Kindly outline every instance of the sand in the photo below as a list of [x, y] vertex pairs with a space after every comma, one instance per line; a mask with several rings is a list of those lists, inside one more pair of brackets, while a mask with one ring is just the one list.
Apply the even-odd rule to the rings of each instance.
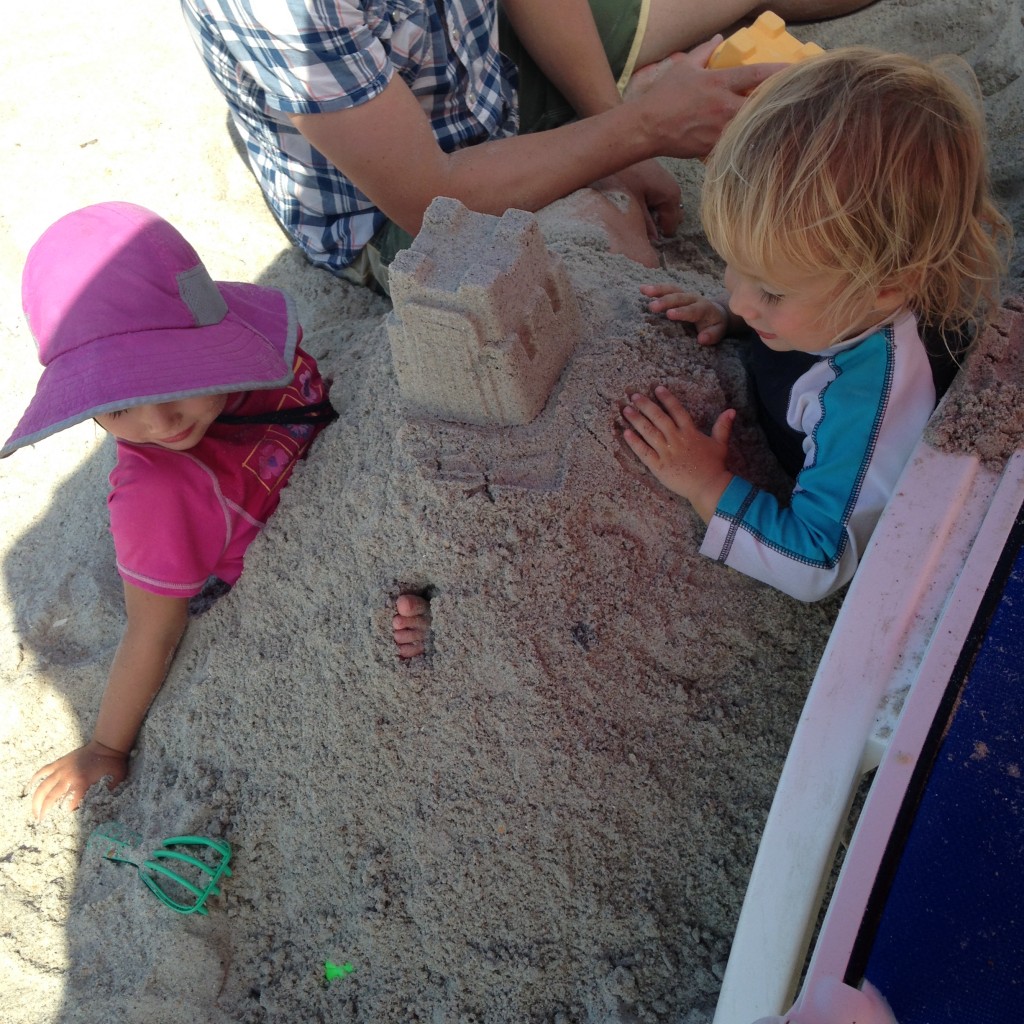
[[[87, 0], [55, 10], [21, 5], [5, 14], [3, 202], [0, 258], [5, 432], [14, 425], [37, 377], [34, 349], [20, 312], [20, 268], [30, 244], [57, 216], [87, 203], [120, 198], [151, 207], [178, 225], [216, 277], [280, 285], [297, 298], [309, 348], [332, 378], [340, 417], [299, 469], [233, 593], [193, 623], [141, 734], [129, 781], [114, 794], [98, 787], [81, 810], [32, 820], [25, 786], [32, 772], [88, 736], [123, 616], [103, 502], [113, 446], [87, 424], [19, 453], [1, 465], [0, 762], [0, 1018], [7, 1024], [54, 1022], [592, 1022], [709, 1021], [758, 838], [795, 721], [843, 596], [808, 607], [700, 558], [698, 518], [641, 471], [615, 432], [616, 405], [627, 389], [667, 380], [706, 423], [728, 402], [739, 406], [735, 467], [770, 487], [778, 479], [753, 419], [735, 350], [700, 350], [674, 326], [646, 318], [636, 287], [652, 275], [553, 215], [545, 222], [551, 247], [564, 257], [584, 310], [584, 336], [540, 419], [528, 428], [443, 430], [403, 412], [383, 325], [387, 302], [308, 267], [276, 227], [226, 131], [226, 113], [186, 35], [177, 6]], [[796, 31], [828, 47], [856, 41], [931, 55], [953, 48], [975, 66], [985, 94], [998, 195], [1019, 229], [1023, 221], [1020, 136], [1024, 37], [1019, 0], [879, 2], [857, 16]], [[936, 443], [1003, 460], [1021, 438], [1020, 300], [981, 347], [930, 434]], [[143, 849], [185, 832], [229, 841], [233, 871], [205, 917], [170, 912], [142, 885], [134, 868], [104, 860], [88, 837], [110, 820], [139, 835]], [[679, 236], [664, 247], [665, 273], [696, 287], [717, 288], [719, 269], [694, 220], [699, 165], [674, 162], [689, 212]], [[432, 654], [407, 665], [394, 659], [388, 635], [389, 601], [405, 586], [430, 588], [435, 626]], [[1007, 292], [1024, 294], [1019, 248]], [[328, 983], [325, 961], [354, 968]]]

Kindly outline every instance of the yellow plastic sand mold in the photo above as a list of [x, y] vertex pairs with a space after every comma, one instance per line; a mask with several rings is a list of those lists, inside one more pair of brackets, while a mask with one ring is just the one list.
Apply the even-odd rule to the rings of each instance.
[[815, 43], [802, 43], [787, 32], [784, 20], [772, 12], [768, 11], [763, 13], [748, 27], [740, 29], [721, 43], [713, 53], [708, 63], [708, 68], [721, 69], [759, 63], [795, 63], [825, 51]]

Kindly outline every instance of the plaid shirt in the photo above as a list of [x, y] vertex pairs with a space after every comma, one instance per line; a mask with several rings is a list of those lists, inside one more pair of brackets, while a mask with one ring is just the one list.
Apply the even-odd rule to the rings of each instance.
[[[291, 125], [288, 114], [329, 112], [363, 104], [380, 93], [397, 72], [419, 99], [441, 148], [447, 152], [482, 141], [514, 135], [518, 128], [515, 68], [498, 51], [496, 5], [492, 0], [272, 0], [181, 0], [187, 25], [216, 84], [226, 98], [252, 168], [275, 215], [311, 260], [334, 271], [349, 265], [385, 221], [384, 215]], [[410, 168], [396, 167], [395, 173], [410, 173]]]

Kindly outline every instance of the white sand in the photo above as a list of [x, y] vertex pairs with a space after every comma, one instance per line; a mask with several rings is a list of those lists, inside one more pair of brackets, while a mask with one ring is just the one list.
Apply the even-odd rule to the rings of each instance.
[[[297, 297], [310, 350], [333, 377], [341, 416], [297, 473], [235, 592], [193, 625], [143, 729], [128, 783], [114, 795], [97, 789], [82, 810], [31, 820], [25, 785], [33, 770], [87, 737], [123, 618], [103, 500], [113, 447], [85, 424], [4, 461], [2, 472], [0, 856], [0, 1019], [8, 1023], [162, 1021], [703, 1022], [709, 1018], [756, 844], [790, 734], [841, 599], [808, 608], [698, 557], [700, 521], [641, 472], [614, 432], [615, 404], [628, 388], [666, 379], [708, 420], [728, 402], [741, 405], [736, 467], [770, 484], [772, 468], [751, 417], [735, 352], [699, 350], [673, 326], [645, 319], [636, 286], [651, 274], [551, 225], [587, 311], [587, 331], [548, 409], [532, 428], [495, 432], [437, 428], [403, 417], [381, 320], [387, 303], [308, 267], [279, 232], [225, 130], [226, 113], [187, 37], [177, 6], [82, 0], [74, 5], [10, 9], [3, 65], [4, 205], [0, 251], [5, 435], [16, 421], [37, 377], [34, 349], [20, 313], [20, 269], [30, 243], [59, 215], [87, 203], [122, 198], [157, 209], [193, 242], [215, 277], [281, 285]], [[1020, 136], [1024, 34], [1019, 0], [883, 0], [857, 16], [796, 31], [828, 47], [855, 41], [930, 55], [954, 48], [977, 68], [991, 121], [996, 187], [1019, 229], [1023, 220]], [[85, 843], [95, 826], [114, 819], [152, 843], [181, 832], [224, 837], [234, 846], [233, 874], [205, 917], [182, 917], [159, 905], [130, 868], [105, 861]], [[995, 331], [935, 439], [999, 458], [1021, 438], [1021, 359]], [[436, 641], [431, 658], [400, 665], [390, 651], [388, 601], [402, 585], [432, 586]], [[692, 216], [664, 255], [669, 272], [699, 287], [717, 288], [717, 267], [693, 219], [698, 167], [676, 164]], [[353, 975], [325, 984], [323, 962], [353, 963]], [[1019, 253], [1009, 291], [1022, 295]]]

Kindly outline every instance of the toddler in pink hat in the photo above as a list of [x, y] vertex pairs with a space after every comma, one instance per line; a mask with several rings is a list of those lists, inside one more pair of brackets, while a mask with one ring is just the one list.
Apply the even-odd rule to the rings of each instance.
[[[60, 801], [73, 811], [93, 784], [108, 776], [111, 789], [127, 778], [129, 755], [147, 710], [159, 690], [189, 618], [231, 587], [242, 572], [244, 552], [277, 507], [282, 487], [321, 429], [336, 416], [315, 362], [300, 346], [301, 333], [290, 298], [280, 291], [242, 283], [214, 282], [192, 247], [168, 222], [140, 206], [118, 202], [93, 205], [65, 216], [46, 231], [30, 251], [23, 274], [23, 305], [44, 369], [31, 402], [0, 457], [90, 417], [117, 439], [117, 462], [111, 474], [108, 503], [118, 571], [123, 581], [128, 622], [113, 661], [91, 740], [35, 773], [32, 810], [39, 819]], [[422, 652], [426, 603], [405, 594], [398, 607], [413, 613], [394, 628], [400, 656]]]

